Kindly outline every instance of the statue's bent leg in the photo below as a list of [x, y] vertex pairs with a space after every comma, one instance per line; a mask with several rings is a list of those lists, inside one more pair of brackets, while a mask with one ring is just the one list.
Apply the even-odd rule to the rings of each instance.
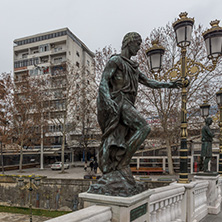
[[121, 117], [124, 124], [128, 126], [130, 129], [134, 131], [134, 132], [131, 137], [126, 143], [127, 147], [127, 150], [125, 155], [122, 159], [119, 165], [119, 167], [121, 167], [128, 166], [132, 157], [137, 150], [147, 137], [151, 130], [147, 122], [146, 121], [134, 107], [130, 104], [126, 102], [125, 102], [122, 109], [122, 113]]
[[204, 157], [201, 156], [200, 158], [199, 167], [199, 171], [203, 171], [204, 161]]
[[204, 162], [204, 172], [208, 171], [208, 164], [211, 159], [211, 157], [205, 157]]

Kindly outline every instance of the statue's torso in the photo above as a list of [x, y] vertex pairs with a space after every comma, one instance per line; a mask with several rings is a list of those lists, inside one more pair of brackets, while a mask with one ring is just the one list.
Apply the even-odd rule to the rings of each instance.
[[118, 55], [111, 58], [116, 64], [117, 68], [115, 72], [112, 76], [110, 80], [110, 92], [111, 94], [115, 94], [120, 92], [123, 94], [133, 103], [135, 102], [136, 94], [137, 96], [138, 82], [139, 72], [137, 63], [132, 62], [134, 61], [124, 59], [124, 58]]
[[125, 80], [123, 71], [118, 68], [117, 69], [114, 75], [113, 76], [111, 81], [112, 85], [112, 91], [118, 91], [122, 89], [122, 87], [123, 89], [126, 82], [126, 80]]

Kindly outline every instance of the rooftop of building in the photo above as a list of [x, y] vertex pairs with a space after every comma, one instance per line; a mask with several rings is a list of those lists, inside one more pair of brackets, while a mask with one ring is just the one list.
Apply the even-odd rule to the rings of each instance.
[[15, 47], [36, 42], [43, 41], [45, 40], [54, 38], [67, 35], [81, 47], [88, 52], [89, 55], [93, 57], [95, 56], [93, 52], [75, 35], [67, 28], [61, 28], [63, 29], [59, 29], [46, 32], [37, 34], [24, 37], [16, 39], [13, 41], [15, 45], [13, 46]]

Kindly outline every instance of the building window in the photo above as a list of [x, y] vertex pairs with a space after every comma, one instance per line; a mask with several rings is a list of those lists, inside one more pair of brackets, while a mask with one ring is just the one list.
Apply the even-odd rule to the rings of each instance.
[[20, 60], [22, 61], [18, 61], [14, 63], [14, 68], [16, 68], [27, 67], [29, 64], [29, 60]]
[[57, 57], [59, 58], [54, 58], [54, 63], [61, 63], [62, 61], [62, 57]]
[[66, 70], [62, 67], [64, 66], [54, 66], [52, 69], [52, 75], [57, 75], [61, 74]]
[[35, 65], [39, 63], [39, 59], [37, 58], [33, 58], [29, 60], [29, 65]]
[[33, 69], [29, 71], [30, 76], [34, 76], [38, 75], [38, 68], [34, 69]]
[[80, 55], [78, 51], [76, 51], [76, 54], [79, 58], [80, 56]]
[[65, 31], [61, 31], [63, 32], [59, 32], [50, 34], [37, 37], [24, 40], [16, 42], [15, 43], [15, 44], [20, 45], [22, 45], [35, 42], [40, 41], [47, 39], [55, 38], [56, 37], [65, 35], [68, 33]]
[[27, 58], [28, 57], [28, 53], [24, 53], [23, 55], [22, 53], [22, 58]]
[[54, 52], [62, 51], [63, 47], [62, 49], [62, 46], [58, 46], [54, 48]]
[[49, 46], [50, 45], [47, 44], [39, 46], [39, 50], [40, 52], [44, 52], [49, 50]]
[[42, 74], [48, 74], [49, 72], [49, 67], [46, 67], [42, 69]]
[[80, 65], [79, 62], [76, 62], [76, 65], [79, 69]]
[[45, 58], [41, 58], [41, 63], [47, 63], [48, 61], [48, 57], [43, 57]]

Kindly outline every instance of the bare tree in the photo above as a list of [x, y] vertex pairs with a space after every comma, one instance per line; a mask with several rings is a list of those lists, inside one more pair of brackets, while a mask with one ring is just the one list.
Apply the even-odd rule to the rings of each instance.
[[13, 90], [13, 105], [11, 108], [13, 128], [13, 142], [20, 146], [20, 156], [19, 171], [22, 171], [23, 159], [23, 148], [25, 147], [27, 148], [36, 144], [40, 143], [39, 131], [41, 116], [41, 106], [39, 105], [43, 100], [43, 96], [41, 87], [42, 83], [41, 78], [32, 78], [28, 75], [21, 81], [16, 81]]
[[3, 145], [4, 147], [4, 148], [9, 147], [9, 146], [11, 143], [12, 123], [11, 122], [12, 118], [12, 113], [10, 112], [12, 105], [12, 85], [13, 87], [12, 77], [11, 73], [2, 73], [0, 76], [0, 131], [1, 151], [1, 155], [2, 171], [4, 174], [3, 151]]

